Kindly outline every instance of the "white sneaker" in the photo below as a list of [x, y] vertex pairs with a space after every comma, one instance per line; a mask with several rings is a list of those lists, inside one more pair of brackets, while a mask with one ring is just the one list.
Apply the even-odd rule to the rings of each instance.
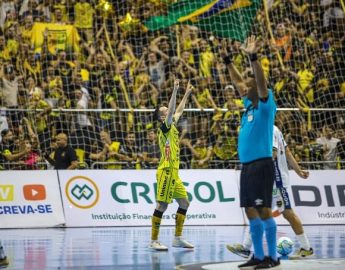
[[156, 240], [154, 240], [150, 243], [149, 248], [157, 251], [167, 251], [168, 249], [169, 248], [165, 246]]
[[183, 239], [180, 237], [175, 237], [175, 238], [172, 245], [173, 247], [186, 248], [194, 248], [194, 245], [193, 245], [187, 241]]
[[312, 248], [311, 248], [308, 250], [307, 250], [303, 248], [299, 248], [301, 249], [297, 250], [294, 254], [289, 256], [289, 259], [293, 260], [302, 259], [307, 258], [305, 257], [310, 257], [314, 256], [314, 252]]

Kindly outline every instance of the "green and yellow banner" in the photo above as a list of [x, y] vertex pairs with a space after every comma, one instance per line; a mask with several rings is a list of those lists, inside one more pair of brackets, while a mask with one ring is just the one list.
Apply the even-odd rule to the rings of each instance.
[[180, 0], [168, 6], [168, 12], [163, 16], [154, 16], [145, 21], [145, 25], [148, 29], [153, 31], [163, 29], [179, 23], [194, 25], [205, 31], [211, 32], [217, 36], [230, 38], [236, 40], [243, 41], [249, 34], [254, 19], [261, 4], [261, 0]]

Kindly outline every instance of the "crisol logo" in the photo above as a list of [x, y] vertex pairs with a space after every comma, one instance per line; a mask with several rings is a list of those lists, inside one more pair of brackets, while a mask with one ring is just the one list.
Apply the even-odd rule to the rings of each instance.
[[96, 184], [90, 179], [84, 176], [75, 176], [69, 180], [66, 184], [65, 192], [67, 197], [71, 204], [79, 208], [84, 209], [92, 208], [95, 204], [96, 205], [99, 199], [99, 190]]

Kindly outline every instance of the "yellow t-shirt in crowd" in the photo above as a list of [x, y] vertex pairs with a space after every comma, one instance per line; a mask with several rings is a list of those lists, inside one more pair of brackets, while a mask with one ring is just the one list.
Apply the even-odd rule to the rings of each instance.
[[26, 60], [25, 60], [23, 65], [25, 70], [32, 76], [37, 80], [40, 79], [41, 71], [41, 65], [39, 61], [36, 61], [35, 66], [31, 66], [29, 62]]
[[214, 59], [214, 54], [211, 52], [208, 51], [200, 53], [200, 72], [199, 72], [201, 77], [208, 78], [212, 76], [212, 74], [211, 70]]
[[134, 93], [138, 93], [137, 92], [142, 84], [145, 84], [149, 82], [150, 80], [150, 78], [148, 74], [144, 72], [143, 73], [139, 73], [139, 74], [135, 76], [134, 80], [134, 84], [133, 91]]
[[275, 83], [274, 88], [276, 94], [279, 94], [281, 90], [282, 90], [285, 85], [287, 81], [287, 79], [285, 78]]
[[304, 93], [305, 89], [311, 84], [314, 78], [314, 74], [309, 70], [307, 69], [302, 70], [298, 71], [297, 75], [299, 76], [298, 85], [298, 89], [300, 93], [305, 95], [308, 101], [311, 103], [314, 101], [314, 93], [313, 89], [311, 89], [306, 93]]
[[264, 57], [260, 59], [260, 61], [262, 68], [264, 72], [265, 78], [267, 79], [269, 78], [270, 68], [270, 62], [268, 58], [266, 57]]
[[58, 76], [48, 82], [48, 86], [49, 90], [48, 96], [51, 98], [59, 98], [61, 97], [61, 93], [55, 90], [55, 88], [59, 88], [62, 89], [62, 85], [63, 86], [61, 77]]
[[230, 136], [225, 137], [221, 138], [222, 142], [221, 144], [217, 144], [213, 147], [213, 151], [214, 153], [219, 159], [224, 160], [230, 160], [235, 158], [237, 154], [237, 141], [236, 137]]
[[[31, 120], [32, 124], [32, 126], [35, 126], [38, 133], [42, 132], [46, 129], [47, 125], [46, 116], [40, 117], [36, 117], [36, 116], [39, 112], [32, 111], [31, 113], [30, 111], [31, 117], [28, 118]], [[36, 105], [32, 105], [28, 107], [31, 109], [45, 109], [50, 107], [48, 103], [46, 101], [42, 100], [40, 100]]]
[[[192, 43], [191, 39], [187, 38], [189, 39], [185, 39], [183, 43], [183, 48], [184, 50], [188, 50], [188, 51], [192, 50]], [[191, 52], [188, 60], [188, 63], [192, 65], [195, 63], [194, 58], [193, 52], [192, 54]]]
[[226, 112], [225, 113], [223, 119], [224, 120], [233, 119], [237, 119], [239, 123], [240, 121], [240, 111], [238, 110], [232, 111], [234, 110], [230, 110]]
[[22, 28], [22, 32], [21, 30], [22, 35], [22, 39], [24, 43], [29, 44], [30, 44], [31, 41], [32, 29], [30, 29]]
[[78, 28], [85, 29], [89, 29], [93, 27], [93, 15], [95, 12], [95, 11], [89, 3], [76, 3], [74, 7], [75, 15], [75, 26]]
[[209, 99], [211, 96], [211, 95], [208, 89], [205, 89], [201, 92], [199, 92], [195, 94], [195, 96], [199, 103], [203, 108], [212, 108], [212, 104], [210, 104]]
[[203, 159], [206, 158], [207, 154], [209, 150], [209, 147], [205, 146], [197, 146], [193, 148], [199, 154], [200, 158], [196, 159], [196, 157], [193, 157], [191, 161], [191, 168], [194, 169], [204, 169], [208, 168], [209, 162], [205, 162], [203, 165], [199, 165], [198, 162], [198, 161]]
[[[106, 94], [105, 99], [104, 97], [104, 101], [106, 108], [102, 108], [104, 109], [108, 108], [111, 109], [110, 103], [113, 101], [115, 101], [115, 96], [112, 94]], [[101, 112], [101, 119], [106, 120], [108, 120], [112, 118], [113, 117], [113, 113], [111, 112]]]
[[12, 57], [17, 55], [18, 51], [19, 45], [18, 41], [17, 41], [13, 39], [8, 39], [7, 42], [6, 46], [8, 50], [9, 53]]
[[233, 60], [233, 62], [238, 71], [241, 73], [244, 71], [243, 65], [244, 61], [245, 58], [243, 54], [239, 53], [235, 55], [232, 60]]
[[31, 44], [34, 48], [35, 52], [41, 53], [42, 48], [44, 40], [43, 32], [47, 29], [48, 33], [47, 41], [48, 43], [48, 49], [50, 53], [55, 55], [58, 50], [80, 52], [79, 43], [80, 38], [76, 28], [72, 25], [63, 25], [51, 23], [34, 23], [32, 30]]
[[83, 81], [86, 82], [84, 81], [89, 81], [89, 71], [86, 69], [81, 69], [80, 74], [82, 78]]
[[341, 92], [345, 94], [345, 82], [343, 82], [340, 86], [340, 88]]
[[[120, 148], [120, 142], [115, 141], [111, 143], [109, 147], [109, 150], [112, 152], [118, 153]], [[105, 166], [105, 169], [120, 169], [122, 168], [121, 165], [110, 164]], [[106, 160], [106, 162], [117, 162], [120, 161], [115, 158], [115, 157], [111, 157]]]
[[9, 50], [5, 47], [4, 50], [0, 51], [0, 59], [6, 60], [6, 61], [11, 59]]

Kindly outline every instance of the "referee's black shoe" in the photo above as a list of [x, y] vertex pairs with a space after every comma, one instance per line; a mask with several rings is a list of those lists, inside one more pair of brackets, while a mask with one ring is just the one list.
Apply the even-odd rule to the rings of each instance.
[[261, 264], [266, 260], [264, 259], [265, 260], [260, 260], [254, 257], [254, 254], [248, 261], [242, 264], [238, 265], [238, 268], [242, 270], [253, 270], [254, 268], [255, 267]]
[[254, 267], [254, 270], [261, 269], [272, 269], [276, 270], [281, 269], [281, 266], [279, 258], [276, 261], [274, 260], [270, 257], [265, 257], [265, 258], [261, 263]]

